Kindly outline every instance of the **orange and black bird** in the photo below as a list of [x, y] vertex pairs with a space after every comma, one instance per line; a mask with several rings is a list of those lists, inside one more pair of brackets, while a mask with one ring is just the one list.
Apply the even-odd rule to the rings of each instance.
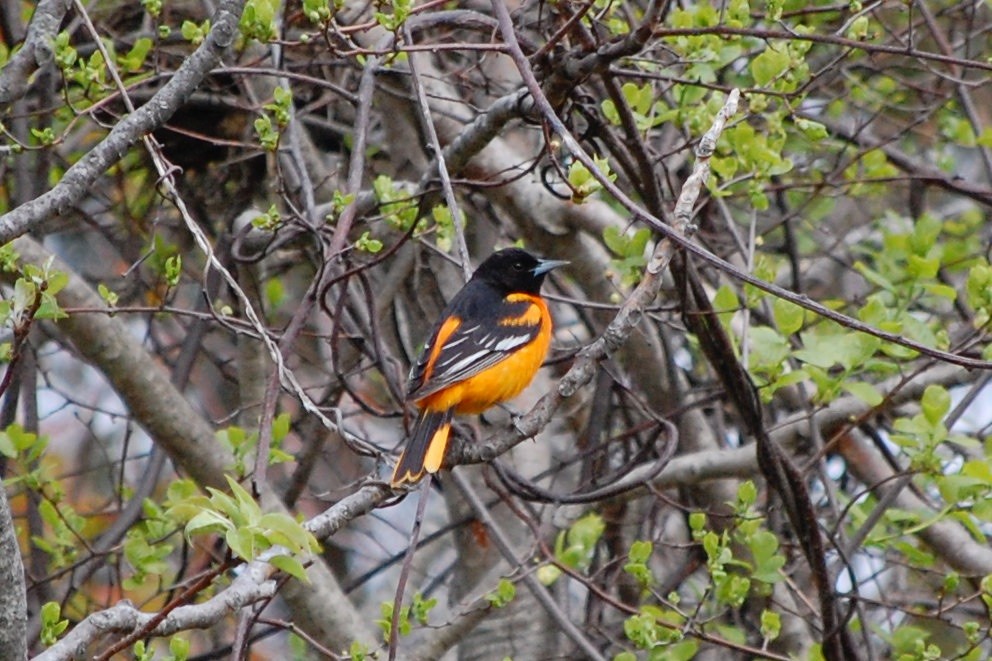
[[519, 394], [532, 380], [546, 357], [551, 340], [552, 320], [546, 303], [540, 295], [540, 289], [548, 272], [569, 262], [539, 259], [518, 247], [496, 251], [483, 262], [443, 311], [410, 374], [406, 398], [420, 409], [413, 433], [395, 468], [391, 482], [394, 487], [418, 481], [425, 472], [434, 474], [441, 468], [448, 444], [453, 413], [480, 413]]

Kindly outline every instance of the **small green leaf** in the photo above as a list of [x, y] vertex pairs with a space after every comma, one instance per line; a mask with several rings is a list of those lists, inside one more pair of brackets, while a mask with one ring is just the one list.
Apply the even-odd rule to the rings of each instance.
[[285, 439], [290, 430], [291, 417], [289, 413], [284, 412], [278, 415], [274, 420], [272, 426], [272, 436], [274, 442], [279, 442]]
[[781, 629], [781, 617], [777, 612], [771, 611], [766, 609], [762, 611], [760, 618], [760, 631], [765, 640], [771, 641], [776, 639], [780, 635]]
[[516, 587], [514, 583], [505, 578], [501, 579], [495, 590], [486, 595], [487, 600], [494, 608], [502, 608], [509, 604], [515, 598], [516, 592]]
[[937, 385], [929, 385], [925, 390], [921, 402], [921, 407], [924, 415], [929, 422], [935, 425], [941, 421], [950, 409], [951, 403], [950, 395], [946, 389]]
[[649, 541], [639, 540], [632, 543], [631, 547], [628, 554], [628, 559], [632, 562], [638, 562], [643, 563], [649, 560], [653, 551], [653, 544]]
[[367, 252], [371, 254], [375, 254], [379, 252], [383, 249], [384, 245], [382, 241], [370, 237], [370, 232], [366, 231], [356, 240], [355, 245], [356, 249], [363, 252]]
[[310, 553], [319, 551], [319, 544], [315, 537], [301, 524], [285, 513], [268, 512], [262, 515], [257, 525], [261, 530], [278, 534], [278, 538], [272, 537], [269, 541], [285, 546], [295, 553]]
[[229, 527], [225, 534], [225, 540], [233, 553], [238, 557], [244, 560], [249, 561], [254, 560], [259, 550], [264, 550], [265, 544], [260, 545], [255, 533], [251, 528], [243, 527]]
[[308, 584], [309, 580], [304, 567], [296, 558], [286, 555], [276, 555], [268, 560], [269, 564], [303, 582]]
[[784, 48], [780, 50], [775, 47], [769, 46], [750, 63], [750, 70], [753, 78], [758, 86], [765, 86], [778, 76], [785, 72], [789, 65], [790, 61], [790, 57], [788, 53]]
[[804, 309], [793, 303], [784, 299], [776, 298], [773, 303], [773, 314], [777, 327], [782, 334], [788, 336], [800, 330], [803, 325], [805, 313]]
[[169, 649], [173, 659], [173, 661], [184, 661], [188, 658], [190, 649], [190, 644], [188, 640], [180, 636], [176, 635], [171, 638], [169, 644]]
[[67, 629], [69, 622], [67, 619], [61, 619], [61, 609], [58, 602], [46, 602], [41, 609], [41, 627], [40, 638], [43, 645], [48, 646], [52, 645], [57, 641], [59, 636]]
[[195, 535], [214, 532], [220, 532], [229, 528], [232, 526], [231, 522], [216, 512], [209, 510], [203, 510], [197, 514], [186, 524], [185, 531], [187, 538], [191, 538]]
[[557, 566], [550, 564], [544, 564], [537, 569], [536, 574], [538, 580], [542, 585], [549, 586], [556, 582], [563, 572]]
[[881, 404], [884, 398], [874, 385], [870, 383], [862, 381], [845, 381], [841, 388], [873, 407]]

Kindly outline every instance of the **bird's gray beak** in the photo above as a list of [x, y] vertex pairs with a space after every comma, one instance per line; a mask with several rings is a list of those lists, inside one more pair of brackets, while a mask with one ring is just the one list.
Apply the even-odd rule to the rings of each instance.
[[570, 262], [566, 260], [540, 260], [533, 270], [533, 275], [538, 276], [549, 272], [552, 270], [569, 264]]

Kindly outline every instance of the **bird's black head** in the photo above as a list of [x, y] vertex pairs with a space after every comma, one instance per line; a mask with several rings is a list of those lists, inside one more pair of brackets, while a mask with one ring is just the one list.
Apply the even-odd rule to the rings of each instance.
[[507, 293], [516, 292], [538, 294], [548, 272], [568, 263], [567, 261], [548, 260], [540, 259], [519, 248], [508, 248], [494, 253], [480, 265], [473, 275], [473, 279], [480, 279]]

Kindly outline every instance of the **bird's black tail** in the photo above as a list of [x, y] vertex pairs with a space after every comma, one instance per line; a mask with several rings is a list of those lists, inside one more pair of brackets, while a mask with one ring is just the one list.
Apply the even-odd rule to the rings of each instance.
[[408, 483], [414, 483], [420, 480], [425, 472], [436, 473], [441, 467], [447, 448], [451, 428], [452, 410], [434, 411], [424, 409], [420, 413], [412, 435], [395, 468], [391, 481], [393, 488]]

